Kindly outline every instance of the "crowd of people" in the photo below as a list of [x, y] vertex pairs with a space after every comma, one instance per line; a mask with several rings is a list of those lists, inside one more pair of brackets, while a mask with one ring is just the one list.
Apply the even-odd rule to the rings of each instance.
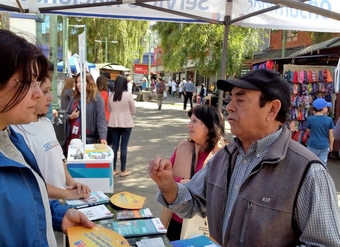
[[[168, 229], [167, 235], [170, 240], [180, 239], [183, 218], [190, 218], [197, 214], [208, 218], [210, 236], [223, 246], [340, 246], [340, 215], [335, 185], [326, 167], [328, 152], [332, 151], [334, 139], [340, 139], [340, 123], [334, 124], [327, 114], [330, 104], [319, 98], [312, 103], [316, 115], [308, 119], [307, 126], [310, 136], [307, 148], [291, 139], [291, 133], [285, 126], [291, 102], [289, 85], [278, 72], [260, 68], [238, 79], [220, 80], [213, 86], [227, 93], [226, 109], [231, 133], [236, 137], [230, 144], [225, 137], [224, 116], [213, 106], [203, 104], [193, 107], [191, 98], [197, 88], [190, 79], [178, 83], [168, 91], [164, 81], [154, 82], [160, 111], [165, 92], [174, 97], [175, 91], [184, 96], [184, 111], [189, 100], [191, 108], [187, 113], [189, 119], [188, 134], [176, 147], [170, 158], [156, 157], [149, 162], [148, 173], [160, 190], [156, 198], [163, 207], [161, 220]], [[0, 62], [1, 79], [0, 84], [0, 178], [2, 199], [0, 205], [4, 209], [0, 217], [3, 226], [0, 237], [3, 246], [56, 246], [54, 231], [67, 232], [67, 228], [77, 225], [93, 228], [94, 224], [82, 213], [60, 203], [58, 199], [70, 199], [87, 198], [92, 189], [88, 186], [75, 181], [67, 170], [67, 145], [75, 138], [81, 138], [81, 114], [86, 114], [86, 143], [99, 143], [112, 146], [114, 154], [113, 173], [122, 177], [132, 174], [127, 168], [127, 150], [134, 122], [132, 116], [136, 114], [134, 99], [131, 93], [133, 86], [131, 78], [119, 75], [111, 88], [106, 77], [100, 76], [95, 81], [90, 73], [82, 72], [65, 81], [61, 97], [61, 109], [66, 111], [67, 141], [65, 146], [60, 146], [51, 122], [46, 116], [53, 99], [51, 92], [51, 65], [39, 47], [11, 31], [0, 29], [0, 52], [3, 58]], [[86, 77], [85, 102], [81, 100], [82, 76]], [[120, 148], [120, 172], [117, 168], [117, 153]], [[81, 112], [81, 104], [86, 104], [86, 113]], [[207, 91], [203, 84], [201, 98]]]

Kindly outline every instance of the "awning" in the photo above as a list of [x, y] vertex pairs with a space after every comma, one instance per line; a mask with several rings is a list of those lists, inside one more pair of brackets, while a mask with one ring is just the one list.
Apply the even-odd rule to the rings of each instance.
[[311, 55], [315, 52], [318, 52], [319, 50], [328, 49], [334, 47], [340, 47], [340, 37], [336, 37], [329, 40], [319, 43], [303, 48], [291, 54], [290, 57], [295, 57], [303, 55]]
[[[264, 53], [259, 54], [250, 59], [247, 59], [245, 62], [246, 65], [250, 65], [264, 62], [268, 60], [276, 60], [281, 59], [282, 55], [282, 50], [280, 49], [276, 50], [271, 50]], [[300, 47], [295, 47], [297, 48], [286, 49], [285, 54], [286, 57], [290, 57], [292, 53], [299, 51], [302, 48]]]
[[121, 65], [115, 64], [99, 63], [100, 64], [96, 64], [96, 67], [100, 69], [112, 70], [119, 71], [130, 71], [130, 69], [125, 67]]

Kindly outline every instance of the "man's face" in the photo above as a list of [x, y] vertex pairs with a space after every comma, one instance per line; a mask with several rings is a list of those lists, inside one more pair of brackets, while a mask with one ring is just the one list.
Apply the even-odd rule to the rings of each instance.
[[228, 114], [228, 121], [230, 125], [230, 129], [232, 134], [236, 135], [242, 142], [252, 143], [267, 136], [263, 134], [266, 133], [266, 126], [268, 123], [266, 120], [270, 107], [268, 103], [262, 108], [260, 108], [260, 100], [261, 92], [256, 90], [250, 90], [234, 87], [231, 92], [231, 101], [226, 107]]

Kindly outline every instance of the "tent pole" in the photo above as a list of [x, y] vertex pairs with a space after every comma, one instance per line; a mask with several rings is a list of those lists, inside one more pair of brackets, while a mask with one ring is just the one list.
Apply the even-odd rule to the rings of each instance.
[[68, 18], [67, 16], [63, 16], [63, 72], [66, 73], [66, 61], [68, 58], [68, 24], [69, 26]]
[[280, 57], [284, 58], [285, 56], [286, 49], [287, 35], [287, 30], [283, 30], [282, 33], [282, 56]]
[[57, 25], [58, 25], [57, 20], [57, 15], [50, 15], [50, 60], [54, 65], [54, 70], [52, 80], [52, 92], [53, 98], [52, 105], [52, 109], [59, 109], [58, 99], [57, 84], [58, 72], [57, 68], [58, 58], [58, 44]]
[[[226, 3], [226, 15], [224, 18], [224, 34], [222, 51], [221, 66], [221, 74], [220, 79], [225, 79], [226, 77], [226, 66], [227, 62], [228, 46], [228, 39], [229, 35], [230, 25], [228, 22], [231, 18], [232, 4], [232, 0], [227, 0]], [[218, 111], [222, 113], [222, 108], [223, 102], [224, 92], [220, 90], [218, 90]]]

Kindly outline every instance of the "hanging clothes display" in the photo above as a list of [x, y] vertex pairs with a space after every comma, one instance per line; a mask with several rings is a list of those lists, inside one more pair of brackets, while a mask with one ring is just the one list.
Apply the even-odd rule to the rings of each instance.
[[312, 103], [316, 98], [323, 98], [327, 101], [332, 102], [331, 117], [334, 112], [334, 103], [335, 99], [334, 92], [334, 86], [333, 77], [335, 68], [332, 66], [324, 66], [284, 65], [283, 76], [290, 83], [291, 91], [291, 102], [292, 106], [290, 112], [289, 123], [289, 127], [292, 132], [292, 138], [300, 143], [306, 145], [304, 136], [306, 129], [307, 117], [314, 115]]

